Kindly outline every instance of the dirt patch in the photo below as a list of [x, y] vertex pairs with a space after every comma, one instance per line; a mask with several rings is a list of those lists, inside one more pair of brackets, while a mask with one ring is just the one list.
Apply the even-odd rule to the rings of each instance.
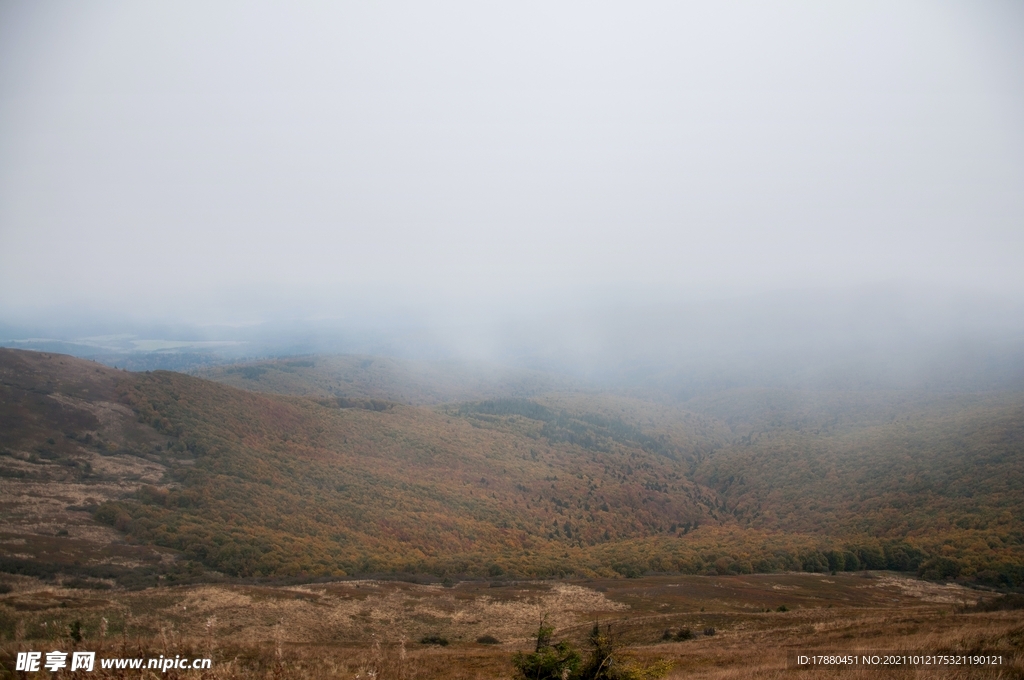
[[973, 605], [979, 600], [976, 592], [955, 583], [941, 584], [889, 574], [882, 574], [874, 585], [864, 587], [881, 588], [895, 588], [903, 595], [919, 599], [923, 602], [968, 605]]
[[449, 589], [438, 586], [388, 582], [362, 581], [283, 588], [228, 586], [204, 586], [170, 591], [182, 594], [161, 611], [150, 612], [144, 624], [151, 628], [162, 620], [193, 620], [187, 627], [194, 628], [200, 622], [213, 618], [219, 634], [230, 633], [231, 639], [252, 644], [267, 642], [334, 644], [363, 644], [375, 639], [416, 641], [429, 634], [439, 634], [453, 641], [471, 642], [486, 634], [505, 642], [519, 643], [529, 639], [544, 616], [558, 631], [580, 625], [596, 612], [624, 612], [628, 606], [608, 600], [603, 593], [575, 584], [530, 584], [509, 588], [497, 599], [475, 584], [465, 584]]
[[85, 609], [105, 607], [110, 604], [110, 600], [82, 596], [80, 592], [71, 591], [57, 588], [37, 588], [32, 590], [28, 590], [0, 599], [0, 603], [20, 612], [29, 611], [40, 611], [54, 609]]

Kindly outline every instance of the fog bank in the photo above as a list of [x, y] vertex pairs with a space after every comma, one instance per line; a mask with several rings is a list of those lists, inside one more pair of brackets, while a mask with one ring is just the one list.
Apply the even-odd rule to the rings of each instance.
[[384, 327], [409, 318], [431, 323], [485, 316], [491, 321], [624, 300], [648, 304], [820, 288], [841, 289], [896, 283], [1022, 297], [1024, 287], [1024, 9], [1011, 2], [710, 4], [520, 3], [506, 7], [476, 3], [276, 4], [7, 2], [0, 5], [0, 318], [12, 324], [52, 323], [57, 316], [125, 318], [137, 323], [250, 324], [329, 318]]

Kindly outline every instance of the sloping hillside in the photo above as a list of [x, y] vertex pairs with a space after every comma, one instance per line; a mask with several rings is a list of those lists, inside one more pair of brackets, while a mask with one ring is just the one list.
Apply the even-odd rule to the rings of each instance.
[[[56, 355], [2, 351], [4, 423], [0, 467], [13, 532], [0, 547], [11, 570], [59, 551], [60, 541], [91, 540], [90, 565], [114, 559], [99, 553], [111, 545], [158, 556], [149, 573], [171, 578], [200, 578], [206, 569], [234, 576], [296, 576], [408, 573], [459, 576], [639, 575], [647, 572], [740, 573], [755, 571], [895, 568], [1004, 586], [1024, 584], [1020, 395], [807, 394], [790, 391], [717, 393], [681, 405], [607, 393], [551, 392], [526, 398], [512, 394], [427, 407], [396, 403], [394, 385], [408, 384], [399, 370], [377, 391], [338, 395], [314, 389], [304, 396], [259, 393], [173, 372], [127, 373]], [[48, 519], [31, 520], [33, 509], [45, 505]]]
[[134, 536], [185, 551], [187, 555], [235, 574], [408, 572], [553, 574], [587, 570], [585, 551], [595, 544], [672, 532], [679, 526], [705, 521], [715, 500], [685, 478], [677, 460], [644, 451], [638, 441], [611, 440], [598, 451], [573, 441], [488, 427], [444, 412], [393, 404], [386, 408], [342, 408], [336, 400], [316, 400], [250, 393], [180, 374], [158, 373], [135, 377], [126, 397], [143, 419], [180, 438], [180, 445], [196, 455], [196, 464], [175, 478], [174, 490], [143, 495], [141, 503], [113, 504], [101, 508], [100, 519], [125, 525]]
[[527, 397], [572, 387], [573, 381], [563, 376], [522, 369], [505, 369], [486, 364], [473, 364], [450, 361], [444, 362], [412, 361], [383, 357], [356, 355], [319, 355], [268, 360], [208, 368], [195, 373], [200, 377], [247, 390], [300, 396], [381, 399], [420, 405], [492, 398]]
[[125, 542], [123, 533], [94, 521], [92, 514], [100, 504], [130, 496], [144, 484], [160, 484], [169, 470], [191, 462], [173, 451], [173, 438], [140, 421], [119, 395], [121, 383], [132, 376], [94, 363], [62, 355], [0, 349], [0, 505], [3, 521], [0, 531], [0, 561], [4, 571], [46, 576], [61, 573], [84, 587], [102, 586], [106, 578], [129, 584], [156, 583], [157, 576], [173, 570], [167, 552]]
[[993, 584], [1024, 583], [1021, 561], [1024, 543], [1024, 400], [1018, 393], [966, 394], [823, 394], [811, 401], [798, 395], [762, 392], [735, 395], [728, 406], [723, 394], [713, 408], [732, 417], [733, 431], [742, 434], [697, 468], [694, 480], [717, 491], [730, 512], [743, 526], [789, 532], [908, 539], [935, 558], [923, 565], [922, 572], [937, 579], [967, 574]]

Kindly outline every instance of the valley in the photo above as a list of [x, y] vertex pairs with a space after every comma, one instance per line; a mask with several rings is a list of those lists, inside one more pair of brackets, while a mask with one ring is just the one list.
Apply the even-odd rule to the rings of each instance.
[[75, 621], [84, 639], [107, 650], [165, 653], [204, 649], [219, 664], [212, 677], [368, 677], [511, 677], [512, 652], [527, 650], [541, 620], [583, 651], [594, 620], [610, 623], [624, 659], [672, 662], [671, 677], [773, 677], [785, 671], [787, 653], [800, 649], [1001, 650], [1020, 668], [1021, 610], [987, 611], [978, 607], [1024, 585], [1024, 399], [1016, 392], [816, 391], [737, 387], [681, 401], [635, 390], [608, 390], [529, 372], [439, 378], [444, 368], [361, 357], [304, 357], [200, 369], [203, 376], [160, 371], [133, 373], [62, 355], [0, 349], [0, 488], [3, 514], [0, 555], [0, 640], [5, 652], [64, 640]]

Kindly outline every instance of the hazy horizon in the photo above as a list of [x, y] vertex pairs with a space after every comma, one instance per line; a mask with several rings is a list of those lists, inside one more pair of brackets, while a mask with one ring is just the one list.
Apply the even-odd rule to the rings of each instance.
[[[704, 345], [715, 346], [738, 314], [749, 344], [819, 325], [828, 344], [851, 328], [947, 329], [943, 333], [1018, 339], [1024, 274], [1024, 8], [1011, 2], [799, 5], [564, 4], [249, 5], [182, 3], [169, 6], [0, 2], [0, 332], [12, 341], [35, 331], [65, 340], [106, 334], [158, 341], [248, 342], [253, 329], [296, 328], [289, 337], [357, 337], [468, 356], [663, 356], [696, 317], [712, 319]], [[795, 299], [837, 300], [765, 323], [758, 308], [782, 310]], [[653, 341], [629, 334], [632, 327], [651, 328]]]

